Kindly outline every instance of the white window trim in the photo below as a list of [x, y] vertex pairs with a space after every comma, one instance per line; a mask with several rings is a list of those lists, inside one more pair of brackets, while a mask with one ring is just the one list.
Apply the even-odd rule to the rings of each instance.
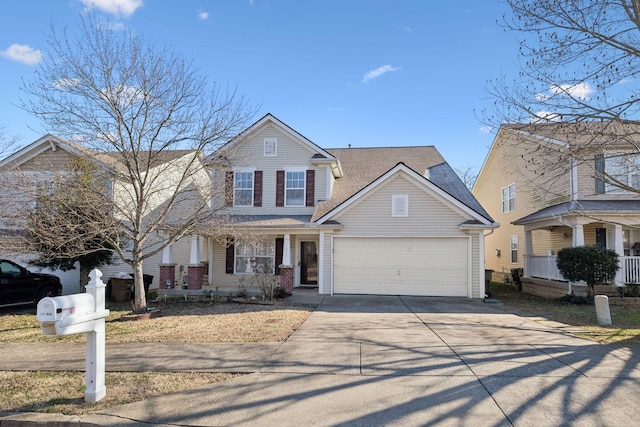
[[[277, 155], [277, 143], [278, 139], [276, 138], [264, 138], [264, 142], [263, 149], [264, 147], [264, 152], [263, 152], [265, 157], [276, 157]], [[273, 152], [269, 152], [267, 149], [270, 144], [273, 144]]]
[[[304, 167], [286, 167], [284, 170], [284, 207], [305, 207], [306, 204], [305, 201], [307, 184], [306, 179], [306, 172], [308, 168]], [[296, 205], [291, 205], [286, 202], [288, 201], [287, 194], [288, 187], [287, 186], [287, 174], [290, 172], [303, 172], [303, 185], [302, 189], [303, 191], [302, 204]], [[292, 188], [295, 189], [300, 189], [298, 188]]]
[[[242, 243], [241, 241], [234, 249], [234, 274], [243, 275], [253, 274], [257, 273], [253, 271], [237, 272], [238, 258], [248, 258], [248, 262], [252, 258], [257, 258], [256, 254], [257, 244], [248, 245], [253, 249], [253, 254], [249, 256], [238, 256], [238, 249]], [[262, 242], [265, 243], [271, 243], [271, 248], [270, 246], [271, 251], [270, 256], [260, 256], [260, 258], [270, 258], [273, 271], [265, 274], [275, 274], [276, 267], [275, 264], [275, 240], [272, 242]]]
[[[517, 191], [515, 183], [511, 183], [501, 189], [501, 209], [503, 214], [513, 212], [516, 210], [516, 203]], [[513, 197], [509, 197], [509, 193], [506, 200], [504, 196], [505, 192], [505, 188], [509, 192], [509, 189], [513, 186], [514, 190], [513, 193]], [[513, 199], [513, 209], [510, 208], [511, 203], [510, 202], [511, 199]], [[505, 201], [507, 208], [505, 211]]]
[[392, 195], [391, 212], [391, 217], [409, 217], [409, 199], [408, 195]]
[[[510, 235], [509, 245], [510, 255], [510, 261], [513, 265], [518, 263], [519, 241], [519, 237], [516, 233], [516, 235]], [[513, 255], [515, 251], [515, 262], [513, 259]], [[513, 246], [515, 242], [515, 249]]]
[[[626, 180], [626, 184], [631, 187], [634, 185], [634, 177], [640, 176], [640, 156], [636, 153], [616, 153], [607, 153], [604, 160], [605, 164], [605, 174], [612, 177], [625, 177], [622, 181]], [[633, 194], [631, 191], [627, 190], [605, 180], [605, 194]], [[630, 157], [634, 157], [634, 161], [623, 161], [629, 159]]]
[[[234, 175], [233, 180], [233, 207], [252, 207], [254, 203], [255, 176], [255, 172], [256, 168], [233, 168]], [[252, 175], [251, 198], [250, 203], [246, 205], [242, 205], [236, 204], [236, 173], [251, 173]], [[242, 189], [245, 190], [250, 190], [248, 189]]]

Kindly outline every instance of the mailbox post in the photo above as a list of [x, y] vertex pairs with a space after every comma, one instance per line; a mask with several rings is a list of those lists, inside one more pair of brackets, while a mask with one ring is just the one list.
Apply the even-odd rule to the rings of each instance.
[[90, 281], [86, 288], [87, 293], [56, 297], [46, 297], [39, 302], [37, 308], [37, 316], [42, 328], [44, 335], [64, 335], [80, 333], [86, 333], [86, 379], [85, 402], [97, 402], [106, 395], [105, 376], [105, 319], [109, 314], [109, 310], [105, 310], [105, 290], [106, 286], [101, 279], [102, 274], [99, 270], [95, 269], [89, 273]]

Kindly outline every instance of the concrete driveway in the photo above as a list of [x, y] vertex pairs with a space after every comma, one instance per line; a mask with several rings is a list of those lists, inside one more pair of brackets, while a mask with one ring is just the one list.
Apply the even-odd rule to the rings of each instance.
[[333, 296], [324, 298], [319, 307], [290, 339], [275, 348], [256, 372], [235, 379], [174, 395], [155, 398], [82, 417], [82, 421], [108, 425], [183, 425], [204, 426], [221, 425], [282, 426], [321, 425], [360, 426], [382, 425], [503, 426], [623, 426], [637, 424], [640, 414], [640, 358], [636, 349], [603, 346], [574, 337], [557, 325], [504, 312], [497, 305], [464, 299], [404, 297]]

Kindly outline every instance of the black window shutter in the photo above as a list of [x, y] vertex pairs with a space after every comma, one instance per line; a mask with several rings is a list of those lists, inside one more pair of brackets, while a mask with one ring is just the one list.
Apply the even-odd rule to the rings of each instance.
[[285, 199], [284, 195], [285, 189], [285, 170], [277, 170], [276, 173], [276, 207], [283, 207]]
[[254, 171], [254, 194], [253, 207], [262, 207], [262, 185], [263, 171]]
[[228, 207], [233, 205], [233, 200], [234, 178], [234, 173], [231, 171], [227, 171], [225, 174], [225, 205]]
[[599, 154], [595, 156], [595, 190], [596, 194], [605, 194], [605, 183], [604, 179], [605, 169], [605, 160], [603, 154]]
[[315, 170], [310, 169], [306, 171], [306, 193], [305, 197], [306, 201], [306, 206], [314, 206], [314, 202], [315, 194], [314, 195], [315, 187]]
[[275, 243], [275, 274], [278, 275], [280, 274], [280, 265], [282, 264], [284, 239], [282, 238], [276, 238]]
[[234, 272], [234, 265], [235, 247], [233, 243], [233, 239], [229, 238], [227, 244], [226, 250], [225, 271], [226, 274], [233, 274]]

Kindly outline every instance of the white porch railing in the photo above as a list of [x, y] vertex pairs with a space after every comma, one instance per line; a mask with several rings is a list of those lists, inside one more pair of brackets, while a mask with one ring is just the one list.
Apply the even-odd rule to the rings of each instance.
[[[560, 272], [557, 267], [557, 256], [525, 256], [525, 262], [527, 266], [528, 276], [542, 279], [566, 281]], [[620, 258], [622, 266], [623, 283], [640, 283], [640, 256], [624, 256]]]
[[526, 256], [525, 261], [527, 268], [528, 276], [538, 278], [553, 280], [566, 281], [560, 272], [557, 267], [557, 256]]

